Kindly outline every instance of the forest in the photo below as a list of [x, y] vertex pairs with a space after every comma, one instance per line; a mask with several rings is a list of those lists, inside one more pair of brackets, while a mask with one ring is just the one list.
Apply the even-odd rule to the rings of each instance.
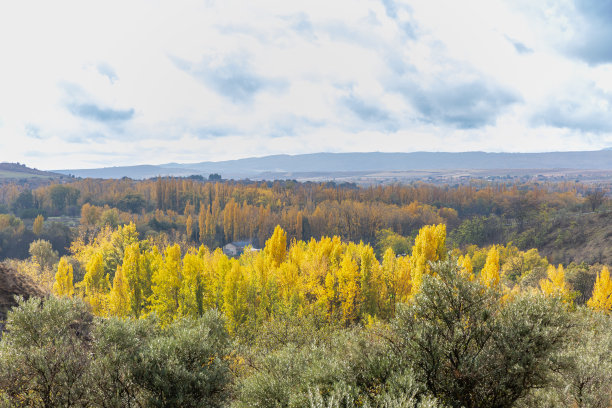
[[[153, 406], [264, 407], [609, 407], [612, 401], [612, 283], [609, 270], [611, 251], [606, 230], [611, 214], [610, 202], [601, 189], [572, 182], [548, 184], [482, 184], [466, 186], [397, 185], [374, 187], [327, 183], [207, 181], [195, 178], [144, 180], [81, 180], [29, 189], [13, 184], [0, 187], [3, 265], [30, 279], [47, 296], [24, 298], [8, 313], [0, 346], [0, 401], [7, 406], [45, 406], [130, 407]], [[240, 255], [230, 257], [219, 247], [239, 239], [250, 243]]]

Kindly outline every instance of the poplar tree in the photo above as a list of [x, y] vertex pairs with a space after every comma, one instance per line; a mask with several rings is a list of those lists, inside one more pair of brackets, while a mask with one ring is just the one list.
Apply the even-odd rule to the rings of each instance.
[[180, 301], [179, 297], [180, 293], [182, 277], [181, 256], [181, 250], [180, 245], [176, 244], [166, 249], [163, 261], [158, 269], [154, 271], [152, 278], [152, 310], [155, 311], [163, 324], [169, 324], [178, 314]]
[[55, 282], [53, 286], [53, 290], [55, 294], [60, 297], [72, 297], [74, 293], [73, 278], [73, 266], [69, 263], [65, 257], [62, 257], [58, 265], [58, 270], [55, 276]]
[[446, 250], [445, 246], [446, 236], [446, 227], [443, 223], [438, 225], [428, 225], [420, 229], [415, 241], [412, 252], [411, 261], [411, 270], [412, 284], [411, 293], [414, 294], [420, 289], [422, 278], [424, 274], [431, 274], [431, 268], [430, 263], [440, 260], [444, 260], [446, 256]]
[[124, 273], [123, 268], [119, 266], [115, 274], [113, 281], [113, 286], [110, 292], [109, 299], [109, 306], [110, 312], [113, 316], [122, 317], [126, 317], [130, 314], [131, 304], [131, 299], [128, 283]]
[[550, 295], [561, 296], [567, 303], [571, 302], [571, 294], [568, 286], [565, 280], [564, 268], [560, 263], [556, 269], [553, 265], [549, 265], [547, 272], [547, 279], [543, 279], [539, 282], [541, 290], [545, 295]]
[[109, 276], [105, 273], [104, 262], [102, 254], [98, 252], [94, 254], [87, 264], [86, 271], [82, 284], [85, 289], [85, 299], [92, 307], [93, 313], [97, 315], [104, 315], [107, 309], [107, 297], [110, 286]]
[[587, 302], [587, 304], [591, 309], [608, 313], [612, 311], [612, 282], [608, 268], [605, 265], [597, 276], [593, 291], [592, 297]]
[[43, 216], [39, 214], [35, 219], [33, 224], [33, 228], [32, 230], [34, 234], [38, 236], [42, 233], [44, 224], [44, 218]]
[[500, 283], [500, 272], [499, 253], [497, 247], [493, 246], [489, 251], [483, 268], [480, 275], [480, 279], [482, 283], [491, 288], [498, 287]]
[[287, 235], [285, 231], [278, 225], [277, 225], [271, 237], [266, 241], [264, 251], [266, 257], [269, 261], [273, 267], [278, 267], [284, 260], [286, 255], [287, 245]]
[[340, 268], [337, 273], [338, 285], [338, 295], [341, 303], [342, 317], [342, 321], [346, 324], [350, 323], [356, 320], [357, 317], [358, 305], [360, 294], [359, 287], [357, 283], [358, 277], [359, 276], [357, 264], [353, 261], [351, 253], [347, 251], [344, 256]]

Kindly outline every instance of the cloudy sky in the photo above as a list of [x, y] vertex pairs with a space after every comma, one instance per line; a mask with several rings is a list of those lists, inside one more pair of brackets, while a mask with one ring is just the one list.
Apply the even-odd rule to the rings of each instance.
[[82, 168], [150, 163], [195, 162], [284, 153], [371, 151], [510, 151], [593, 150], [612, 146], [612, 0], [446, 0], [172, 1], [136, 0], [124, 1], [21, 1], [0, 2], [0, 161], [18, 161], [41, 169]]

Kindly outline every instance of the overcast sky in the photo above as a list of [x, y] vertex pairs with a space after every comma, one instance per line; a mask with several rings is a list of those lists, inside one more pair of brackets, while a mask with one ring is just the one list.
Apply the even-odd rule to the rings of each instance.
[[375, 151], [535, 151], [594, 150], [612, 146], [612, 0], [438, 0], [180, 1], [33, 1], [1, 1], [0, 6], [0, 161], [18, 161], [41, 169], [82, 168], [121, 165], [218, 160], [283, 153]]

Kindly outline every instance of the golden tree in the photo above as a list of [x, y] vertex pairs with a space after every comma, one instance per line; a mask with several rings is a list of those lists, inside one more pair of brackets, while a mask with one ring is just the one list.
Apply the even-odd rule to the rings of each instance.
[[446, 249], [445, 245], [446, 237], [446, 226], [443, 224], [425, 226], [420, 229], [415, 241], [412, 252], [411, 261], [411, 271], [412, 285], [411, 294], [419, 292], [423, 274], [431, 274], [431, 268], [430, 263], [440, 260], [444, 260], [446, 255]]
[[565, 280], [564, 268], [560, 263], [556, 269], [553, 265], [549, 265], [547, 272], [547, 279], [543, 279], [539, 282], [541, 290], [545, 295], [561, 296], [567, 303], [571, 302], [571, 294], [568, 285]]
[[486, 286], [491, 287], [498, 287], [500, 283], [500, 270], [499, 253], [497, 247], [493, 246], [489, 251], [483, 268], [480, 275], [480, 279]]
[[35, 219], [33, 225], [33, 233], [38, 236], [42, 233], [44, 224], [44, 218], [43, 216], [39, 214]]
[[284, 261], [286, 255], [287, 245], [287, 235], [285, 231], [278, 225], [277, 225], [271, 237], [266, 241], [264, 251], [266, 258], [268, 259], [272, 266], [277, 267]]
[[125, 317], [130, 314], [131, 304], [129, 286], [122, 267], [118, 267], [113, 280], [113, 286], [110, 292], [109, 299], [109, 308], [111, 315], [119, 317]]
[[65, 257], [62, 257], [58, 265], [58, 270], [55, 276], [55, 282], [53, 286], [53, 290], [56, 295], [62, 297], [72, 297], [74, 293], [73, 278], [73, 266], [69, 263]]
[[587, 305], [591, 308], [595, 310], [606, 312], [612, 311], [612, 282], [608, 268], [604, 266], [601, 271], [597, 276], [593, 291], [592, 297], [587, 301]]
[[473, 281], [475, 277], [474, 277], [472, 261], [468, 253], [459, 257], [457, 262], [460, 268], [460, 273], [469, 280]]

